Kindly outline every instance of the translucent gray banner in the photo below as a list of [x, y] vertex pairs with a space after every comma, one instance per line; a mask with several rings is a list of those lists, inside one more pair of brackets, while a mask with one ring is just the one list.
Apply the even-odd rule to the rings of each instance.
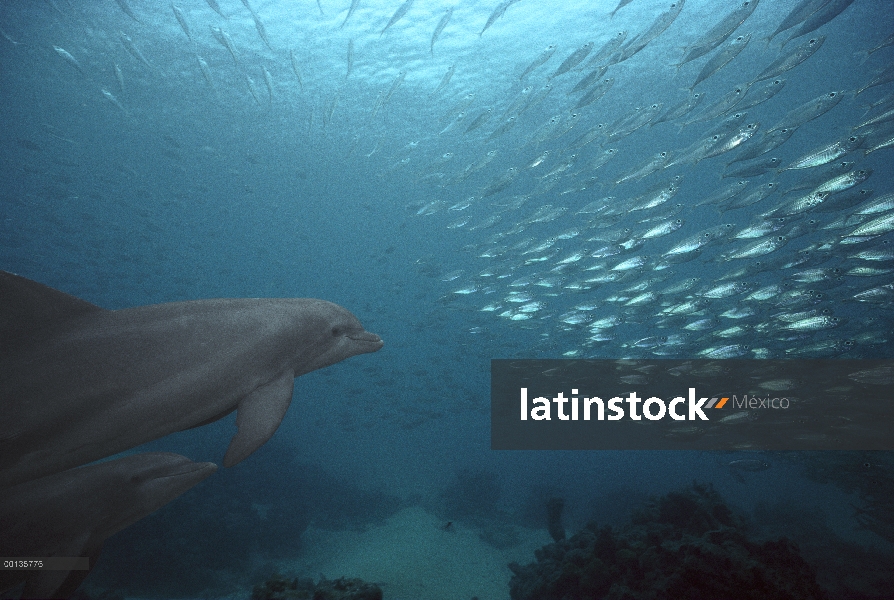
[[636, 449], [709, 450], [894, 450], [894, 360], [511, 360], [493, 360], [491, 366], [491, 447], [503, 450]]
[[0, 558], [0, 570], [60, 570], [64, 571], [79, 570], [89, 570], [89, 557], [8, 557], [6, 558]]

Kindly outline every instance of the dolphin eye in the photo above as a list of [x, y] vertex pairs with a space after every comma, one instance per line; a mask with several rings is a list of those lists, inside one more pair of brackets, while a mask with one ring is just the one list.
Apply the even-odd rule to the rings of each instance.
[[342, 331], [340, 327], [336, 326], [332, 328], [331, 332], [333, 337], [336, 337], [340, 335]]

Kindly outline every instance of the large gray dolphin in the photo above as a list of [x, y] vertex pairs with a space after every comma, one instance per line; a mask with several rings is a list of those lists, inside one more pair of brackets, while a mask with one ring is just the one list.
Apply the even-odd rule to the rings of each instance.
[[336, 304], [316, 299], [211, 299], [107, 310], [30, 280], [0, 270], [0, 488], [100, 459], [168, 434], [213, 422], [238, 409], [235, 432], [222, 463], [229, 467], [244, 459], [272, 436], [290, 404], [295, 377], [336, 363], [354, 355], [377, 351], [384, 345], [379, 336], [366, 331], [354, 315]]
[[[180, 455], [171, 453], [144, 453], [57, 473], [5, 489], [0, 497], [0, 548], [6, 557], [88, 557], [91, 569], [103, 544], [107, 538], [168, 503], [216, 471], [216, 464], [207, 462], [196, 463]], [[69, 598], [90, 570], [57, 571], [43, 570], [1, 570], [0, 575], [0, 593], [25, 582], [22, 598]]]

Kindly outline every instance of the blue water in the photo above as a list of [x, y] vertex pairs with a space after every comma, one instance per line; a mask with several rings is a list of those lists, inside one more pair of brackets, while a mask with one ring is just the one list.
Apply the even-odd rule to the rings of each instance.
[[[581, 110], [577, 125], [559, 138], [530, 142], [552, 115], [567, 115], [581, 94], [567, 93], [590, 69], [554, 77], [554, 89], [506, 134], [488, 139], [527, 85], [538, 91], [567, 56], [589, 41], [597, 50], [617, 32], [643, 33], [670, 2], [635, 0], [610, 19], [615, 0], [554, 2], [518, 1], [479, 36], [497, 2], [420, 1], [380, 36], [400, 1], [362, 0], [347, 20], [348, 0], [312, 2], [251, 1], [270, 43], [264, 44], [246, 6], [235, 0], [219, 0], [225, 20], [203, 0], [179, 1], [192, 37], [188, 39], [169, 4], [127, 0], [136, 21], [115, 2], [45, 1], [0, 5], [0, 267], [111, 309], [212, 297], [319, 297], [344, 305], [386, 342], [383, 349], [298, 378], [292, 406], [273, 440], [238, 467], [220, 472], [175, 503], [110, 540], [89, 584], [120, 589], [126, 595], [161, 596], [235, 593], [263, 580], [266, 561], [308, 553], [298, 539], [311, 522], [341, 529], [379, 523], [402, 506], [422, 505], [448, 522], [450, 493], [470, 473], [484, 473], [496, 486], [480, 491], [489, 504], [477, 516], [542, 529], [538, 505], [546, 494], [565, 497], [569, 533], [591, 520], [621, 524], [637, 501], [698, 481], [712, 482], [730, 505], [752, 516], [761, 534], [798, 536], [831, 582], [850, 569], [843, 551], [822, 553], [822, 545], [857, 544], [874, 558], [891, 552], [893, 539], [859, 526], [854, 506], [866, 501], [865, 456], [845, 455], [769, 457], [772, 468], [736, 479], [727, 466], [738, 454], [616, 452], [496, 452], [489, 450], [489, 359], [695, 355], [710, 347], [735, 342], [749, 348], [744, 357], [791, 357], [801, 348], [834, 341], [809, 357], [890, 358], [892, 301], [858, 302], [855, 294], [892, 283], [891, 275], [840, 275], [855, 267], [891, 268], [893, 262], [859, 262], [847, 256], [866, 247], [887, 248], [892, 233], [852, 248], [838, 244], [856, 225], [823, 229], [853, 209], [797, 216], [786, 223], [810, 228], [762, 260], [821, 253], [803, 268], [841, 269], [818, 285], [791, 284], [795, 268], [738, 276], [755, 287], [784, 282], [821, 295], [792, 309], [763, 304], [745, 323], [758, 329], [732, 341], [684, 332], [685, 321], [662, 320], [660, 301], [642, 310], [623, 307], [626, 288], [664, 289], [693, 276], [701, 288], [751, 262], [722, 257], [745, 244], [725, 239], [675, 269], [655, 271], [650, 266], [682, 239], [723, 222], [742, 228], [782, 201], [781, 194], [727, 214], [696, 202], [734, 180], [718, 177], [737, 151], [651, 174], [639, 181], [610, 185], [660, 151], [678, 151], [705, 137], [724, 117], [679, 129], [675, 121], [644, 127], [621, 139], [572, 151], [569, 145], [587, 130], [659, 101], [665, 110], [684, 99], [707, 57], [675, 68], [685, 49], [735, 4], [690, 0], [670, 27], [634, 57], [608, 68], [615, 85], [601, 100]], [[752, 144], [793, 108], [828, 91], [847, 90], [845, 99], [772, 152], [785, 166], [809, 151], [847, 135], [866, 118], [866, 106], [888, 97], [869, 117], [891, 108], [890, 82], [852, 95], [892, 62], [892, 46], [865, 55], [893, 33], [894, 9], [886, 2], [858, 0], [817, 33], [827, 37], [818, 53], [784, 75], [786, 87], [769, 101], [748, 109], [748, 121], [762, 124]], [[536, 243], [583, 224], [577, 211], [599, 198], [630, 199], [681, 174], [677, 196], [643, 217], [680, 205], [683, 228], [610, 258], [609, 267], [635, 255], [649, 256], [648, 265], [622, 281], [581, 292], [563, 287], [582, 271], [561, 271], [562, 284], [527, 288], [544, 306], [528, 321], [503, 317], [510, 282], [524, 275], [539, 277], [576, 250], [594, 251], [605, 242], [586, 242], [587, 234], [555, 243], [556, 256], [536, 265], [512, 246], [529, 237]], [[776, 57], [789, 32], [763, 43], [796, 3], [763, 1], [736, 33], [753, 34], [744, 52], [697, 88], [708, 95], [700, 111], [739, 84], [751, 81]], [[231, 418], [146, 445], [219, 463], [234, 425]], [[873, 174], [855, 189], [872, 189], [874, 199], [894, 191], [891, 148], [845, 156]], [[591, 318], [625, 315], [608, 342], [591, 341], [589, 329], [561, 322], [562, 315], [587, 300], [601, 303]], [[836, 329], [780, 335], [776, 313], [813, 309], [843, 320]], [[575, 164], [549, 192], [536, 192], [540, 178], [577, 152]], [[510, 232], [545, 204], [569, 209], [557, 219]], [[632, 346], [645, 336], [684, 334], [682, 344], [650, 350]], [[813, 171], [760, 175], [750, 181], [792, 187]], [[486, 186], [512, 166], [521, 173], [506, 189], [482, 198]], [[576, 172], [610, 146], [619, 154], [598, 171]], [[551, 43], [557, 52], [522, 81], [518, 75]], [[748, 303], [729, 297], [709, 305], [707, 317]], [[460, 182], [455, 178], [494, 149], [497, 158]], [[890, 455], [873, 455], [886, 483], [894, 477]], [[468, 94], [475, 94], [463, 121], [444, 132]], [[815, 519], [793, 524], [783, 507], [795, 505]], [[449, 7], [454, 14], [430, 51], [432, 32]], [[487, 107], [496, 114], [478, 130], [462, 132]], [[238, 60], [213, 36], [212, 27], [229, 33]], [[648, 230], [631, 214], [612, 229]], [[166, 548], [179, 558], [154, 563], [146, 559]], [[825, 464], [825, 476], [806, 477], [805, 465]], [[595, 176], [598, 182], [588, 190], [561, 194]], [[533, 196], [514, 211], [505, 205], [525, 193]], [[450, 67], [456, 69], [445, 89], [432, 94]], [[546, 149], [551, 157], [539, 167], [525, 168]], [[148, 65], [124, 47], [126, 34]], [[53, 46], [66, 50], [80, 66], [69, 64]], [[353, 65], [347, 74], [348, 41], [353, 41]], [[474, 195], [469, 209], [448, 208]], [[891, 575], [873, 566], [874, 583]], [[206, 62], [212, 81], [205, 80], [197, 56]], [[499, 224], [472, 229], [497, 214]], [[498, 311], [481, 312], [491, 302], [503, 303]], [[303, 85], [291, 67], [294, 52]], [[403, 71], [406, 76], [379, 108]]]

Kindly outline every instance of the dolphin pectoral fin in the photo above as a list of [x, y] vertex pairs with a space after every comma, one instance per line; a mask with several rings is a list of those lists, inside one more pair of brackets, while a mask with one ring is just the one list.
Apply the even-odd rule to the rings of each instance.
[[276, 379], [256, 389], [238, 403], [236, 423], [239, 431], [233, 437], [223, 460], [223, 465], [227, 468], [239, 463], [267, 441], [279, 426], [291, 402], [294, 383], [294, 373], [286, 372]]
[[228, 409], [217, 415], [208, 419], [197, 424], [186, 427], [181, 431], [186, 431], [192, 429], [199, 428], [217, 421], [227, 416], [234, 411], [238, 409], [235, 406], [234, 408]]

